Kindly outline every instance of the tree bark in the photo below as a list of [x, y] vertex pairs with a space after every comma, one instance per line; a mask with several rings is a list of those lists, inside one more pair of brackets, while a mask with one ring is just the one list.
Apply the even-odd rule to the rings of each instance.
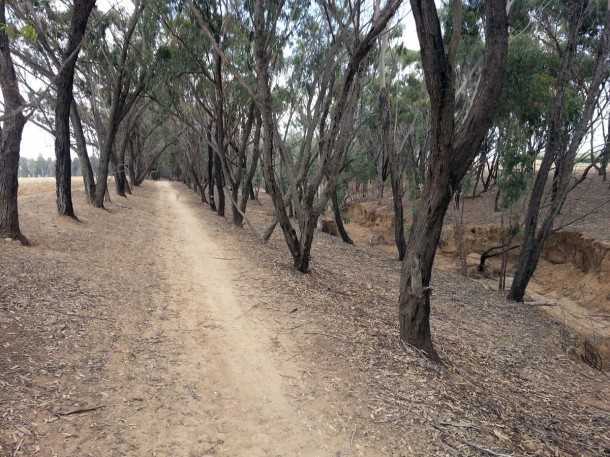
[[273, 202], [277, 221], [282, 229], [289, 250], [296, 266], [300, 255], [300, 250], [298, 237], [289, 219], [279, 186], [275, 178], [274, 161], [274, 125], [272, 99], [269, 83], [270, 79], [269, 71], [270, 51], [268, 40], [263, 1], [257, 0], [255, 4], [254, 15], [254, 26], [255, 32], [254, 45], [257, 81], [257, 92], [260, 98], [259, 109], [261, 115], [263, 128], [263, 172], [266, 184], [266, 188]]
[[508, 32], [506, 6], [506, 0], [489, 0], [485, 2], [485, 59], [479, 84], [471, 107], [459, 129], [455, 129], [455, 95], [453, 63], [447, 54], [435, 3], [422, 0], [410, 0], [416, 24], [426, 85], [430, 98], [431, 107], [430, 116], [430, 159], [421, 200], [417, 206], [407, 245], [407, 252], [402, 266], [400, 287], [399, 310], [400, 337], [403, 344], [415, 347], [433, 359], [439, 359], [432, 343], [430, 327], [430, 283], [432, 268], [444, 220], [452, 195], [456, 191], [477, 154], [491, 124], [496, 102], [500, 94], [508, 43]]
[[[121, 146], [118, 153], [114, 152], [112, 158], [114, 170], [116, 189], [117, 195], [124, 197], [126, 197], [126, 194], [131, 194], [131, 192], [125, 171], [125, 157], [129, 139], [128, 132], [125, 132], [121, 142]], [[127, 128], [129, 129], [129, 124], [126, 124]]]
[[116, 121], [111, 123], [108, 133], [104, 139], [102, 148], [100, 152], [97, 174], [96, 195], [95, 194], [94, 206], [98, 208], [104, 208], [104, 200], [106, 195], [109, 170], [109, 163], [113, 155], [113, 146], [118, 128], [118, 124]]
[[[20, 230], [17, 198], [18, 192], [18, 176], [20, 147], [23, 129], [27, 121], [21, 112], [25, 103], [20, 93], [10, 49], [9, 39], [6, 32], [6, 27], [2, 26], [0, 30], [0, 86], [4, 101], [4, 119], [0, 134], [0, 238], [6, 238], [19, 239], [24, 245], [29, 243]], [[0, 0], [0, 24], [6, 24], [6, 0]]]
[[76, 102], [72, 101], [70, 115], [73, 130], [76, 141], [76, 148], [81, 168], [85, 193], [89, 203], [93, 205], [95, 194], [95, 183], [94, 174], [88, 154], [86, 140], [83, 129], [82, 123]]
[[337, 188], [336, 188], [332, 195], [332, 205], [335, 222], [342, 240], [344, 242], [348, 244], [353, 244], [353, 241], [348, 234], [344, 225], [339, 202]]
[[[380, 131], [383, 162], [387, 161], [389, 164], [394, 214], [393, 215], [393, 220], [395, 239], [399, 260], [403, 261], [406, 251], [406, 243], [404, 231], [403, 200], [403, 194], [401, 182], [402, 172], [399, 153], [394, 146], [391, 129], [391, 118], [389, 92], [386, 80], [386, 69], [385, 56], [387, 48], [387, 36], [383, 34], [380, 38], [379, 66], [380, 90], [378, 98], [379, 106], [379, 131]], [[376, 17], [379, 13], [379, 0], [376, 0], [374, 5]], [[383, 192], [384, 180], [382, 175], [380, 199], [383, 197]]]
[[208, 155], [208, 172], [209, 194], [209, 202], [210, 208], [214, 211], [216, 211], [215, 197], [214, 192], [215, 179], [214, 178], [214, 161], [215, 163], [213, 148], [211, 144], [211, 133], [209, 128], [207, 133]]
[[132, 187], [136, 185], [136, 167], [135, 152], [135, 148], [132, 140], [130, 138], [129, 143], [129, 164], [128, 166], [129, 178]]
[[610, 114], [608, 117], [608, 126], [606, 132], [606, 139], [604, 149], [601, 155], [600, 160], [600, 166], [599, 175], [602, 176], [604, 183], [607, 179], [607, 172], [608, 164], [610, 156]]
[[[250, 167], [247, 171], [243, 185], [240, 204], [240, 209], [241, 213], [245, 213], [247, 205], [249, 200], [253, 200], [253, 187], [252, 183], [255, 175], [259, 160], [260, 154], [261, 121], [260, 116], [257, 116], [253, 145], [252, 155]], [[239, 216], [243, 219], [239, 213], [238, 211]]]
[[74, 0], [70, 30], [67, 46], [63, 53], [62, 65], [56, 79], [55, 132], [56, 180], [56, 190], [57, 208], [59, 215], [75, 218], [71, 192], [70, 126], [70, 113], [73, 100], [73, 88], [75, 68], [80, 48], [86, 29], [89, 16], [95, 4], [95, 0]]
[[[225, 156], [225, 143], [224, 120], [224, 99], [222, 75], [222, 60], [220, 55], [216, 52], [215, 57], [214, 75], [216, 91], [216, 117], [215, 121], [216, 137], [216, 143], [218, 150], [218, 160], [215, 161], [215, 178], [218, 194], [218, 198], [217, 211], [218, 215], [224, 217], [225, 213], [225, 200], [222, 164], [221, 162]], [[215, 38], [216, 42], [220, 47], [220, 35], [216, 33]]]
[[217, 215], [224, 217], [225, 213], [225, 197], [223, 181], [223, 176], [221, 160], [218, 159], [214, 161], [214, 168], [215, 180], [217, 192], [218, 199], [217, 206]]

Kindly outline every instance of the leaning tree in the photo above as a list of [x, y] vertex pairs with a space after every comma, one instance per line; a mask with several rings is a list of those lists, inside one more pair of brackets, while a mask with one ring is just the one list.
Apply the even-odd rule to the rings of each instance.
[[[474, 160], [491, 124], [497, 99], [500, 95], [508, 44], [507, 2], [503, 0], [488, 0], [485, 4], [485, 53], [478, 86], [469, 110], [460, 124], [456, 124], [455, 54], [459, 44], [460, 33], [454, 33], [444, 39], [435, 2], [420, 0], [411, 0], [421, 51], [421, 57], [426, 86], [430, 97], [430, 156], [422, 196], [417, 205], [407, 244], [406, 254], [401, 271], [399, 306], [400, 337], [402, 342], [421, 350], [433, 359], [439, 358], [432, 344], [430, 325], [430, 285], [432, 268], [445, 216], [451, 199]], [[453, 0], [453, 30], [461, 30], [461, 0]]]

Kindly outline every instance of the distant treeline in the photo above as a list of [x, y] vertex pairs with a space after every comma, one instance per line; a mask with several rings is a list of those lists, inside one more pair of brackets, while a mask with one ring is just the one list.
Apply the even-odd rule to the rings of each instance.
[[[45, 158], [40, 154], [37, 159], [32, 159], [21, 157], [19, 161], [19, 177], [55, 177], [55, 160], [51, 158]], [[72, 176], [82, 176], [81, 167], [78, 158], [72, 158]], [[91, 157], [92, 166], [96, 169], [97, 163], [95, 157]]]

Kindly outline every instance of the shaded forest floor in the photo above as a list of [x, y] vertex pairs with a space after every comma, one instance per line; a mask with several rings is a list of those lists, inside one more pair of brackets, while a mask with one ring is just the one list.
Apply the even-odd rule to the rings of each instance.
[[[127, 200], [115, 198], [107, 213], [88, 208], [77, 191], [79, 224], [55, 217], [53, 187], [21, 198], [22, 227], [35, 244], [30, 249], [0, 239], [0, 456], [260, 456], [465, 456], [502, 455], [595, 456], [610, 455], [610, 381], [608, 376], [567, 355], [564, 328], [538, 308], [506, 302], [501, 294], [449, 271], [434, 272], [432, 330], [444, 367], [434, 365], [398, 345], [396, 307], [400, 263], [371, 247], [345, 245], [332, 236], [317, 234], [310, 275], [294, 273], [280, 232], [263, 246], [249, 230], [237, 229], [199, 204], [195, 195], [179, 183], [147, 183]], [[267, 199], [249, 204], [248, 216], [261, 231], [272, 216]]]

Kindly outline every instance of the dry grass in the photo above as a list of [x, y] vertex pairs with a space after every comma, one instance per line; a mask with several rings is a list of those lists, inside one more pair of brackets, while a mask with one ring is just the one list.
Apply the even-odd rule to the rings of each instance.
[[[22, 197], [34, 195], [42, 193], [55, 192], [55, 178], [51, 177], [44, 177], [42, 178], [19, 178], [19, 188], [18, 193], [19, 197]], [[72, 183], [73, 189], [80, 189], [82, 186], [82, 177], [72, 177]]]

